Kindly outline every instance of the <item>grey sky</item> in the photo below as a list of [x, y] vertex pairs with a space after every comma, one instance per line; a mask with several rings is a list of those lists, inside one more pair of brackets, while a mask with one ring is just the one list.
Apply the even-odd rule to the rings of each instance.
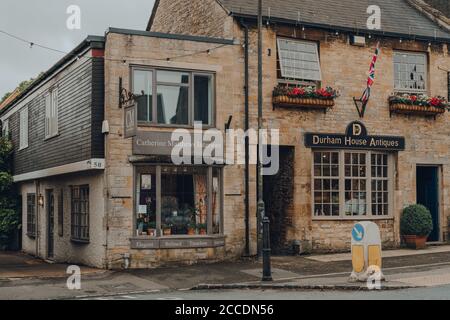
[[[155, 0], [21, 0], [0, 0], [0, 30], [10, 33], [30, 41], [67, 52], [72, 49], [88, 35], [104, 35], [105, 30], [109, 27], [117, 27], [141, 30], [145, 30]], [[14, 89], [19, 82], [34, 77], [42, 71], [46, 70], [64, 55], [36, 47], [31, 48], [26, 44], [18, 41], [0, 33], [0, 98], [5, 93]], [[78, 5], [81, 9], [81, 30], [70, 30], [65, 26], [69, 15], [65, 12], [70, 5]]]

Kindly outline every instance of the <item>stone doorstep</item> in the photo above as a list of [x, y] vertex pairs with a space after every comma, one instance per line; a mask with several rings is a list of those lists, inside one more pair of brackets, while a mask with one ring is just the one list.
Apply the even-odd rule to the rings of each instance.
[[[440, 253], [445, 253], [450, 252], [450, 245], [446, 245], [442, 246], [435, 246], [429, 247], [424, 250], [413, 250], [405, 249], [391, 250], [387, 250], [382, 252], [383, 258], [390, 258], [399, 257], [414, 256], [431, 254]], [[331, 254], [319, 255], [305, 256], [305, 258], [311, 260], [321, 262], [335, 262], [350, 261], [352, 260], [351, 253], [342, 253], [340, 254]]]

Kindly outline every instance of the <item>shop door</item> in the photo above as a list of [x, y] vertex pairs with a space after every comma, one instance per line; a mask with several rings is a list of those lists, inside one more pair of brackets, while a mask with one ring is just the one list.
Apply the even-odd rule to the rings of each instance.
[[417, 167], [417, 203], [423, 205], [429, 209], [432, 215], [433, 221], [433, 233], [429, 236], [428, 241], [433, 242], [441, 241], [440, 240], [439, 201], [439, 190], [438, 186], [439, 182], [439, 177], [438, 175], [439, 171], [439, 167]]
[[47, 244], [48, 251], [47, 254], [48, 258], [51, 259], [54, 257], [54, 212], [55, 214], [54, 205], [54, 194], [53, 190], [48, 190], [47, 193], [47, 220], [48, 224], [47, 229], [48, 233], [47, 238], [48, 243]]

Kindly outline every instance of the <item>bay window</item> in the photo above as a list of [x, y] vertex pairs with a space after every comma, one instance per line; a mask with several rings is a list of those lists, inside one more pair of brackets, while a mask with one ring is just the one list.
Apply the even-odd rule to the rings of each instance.
[[356, 219], [383, 217], [391, 216], [390, 207], [392, 194], [393, 172], [392, 156], [386, 153], [367, 151], [315, 151], [313, 155], [313, 182], [312, 186], [313, 202], [313, 218], [337, 219], [341, 218]]
[[136, 169], [136, 190], [137, 208], [136, 235], [154, 237], [213, 235], [221, 234], [221, 205], [222, 201], [221, 192], [221, 168], [198, 166], [141, 166]]
[[132, 69], [132, 81], [133, 93], [136, 97], [138, 113], [138, 121], [142, 124], [173, 126], [192, 126], [196, 120], [206, 126], [213, 126], [214, 122], [213, 112], [214, 104], [214, 77], [212, 74], [187, 71], [164, 70], [147, 68], [139, 68], [137, 67]]

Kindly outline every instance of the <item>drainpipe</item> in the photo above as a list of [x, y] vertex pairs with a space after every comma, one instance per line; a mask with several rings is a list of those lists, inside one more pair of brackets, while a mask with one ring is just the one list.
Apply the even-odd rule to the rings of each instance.
[[35, 180], [35, 199], [36, 221], [35, 240], [35, 247], [36, 245], [35, 252], [35, 256], [39, 258], [39, 243], [40, 231], [39, 232], [40, 225], [39, 227], [40, 211], [39, 199], [40, 191], [40, 185], [39, 180]]
[[[249, 170], [250, 172], [249, 163], [249, 138], [250, 137], [246, 136], [245, 141], [245, 254], [246, 258], [250, 256], [250, 222], [249, 220], [250, 214], [249, 183]], [[245, 96], [245, 131], [247, 132], [249, 129], [249, 28], [242, 19], [241, 25], [244, 29], [245, 60], [244, 64], [245, 84], [244, 88]]]

